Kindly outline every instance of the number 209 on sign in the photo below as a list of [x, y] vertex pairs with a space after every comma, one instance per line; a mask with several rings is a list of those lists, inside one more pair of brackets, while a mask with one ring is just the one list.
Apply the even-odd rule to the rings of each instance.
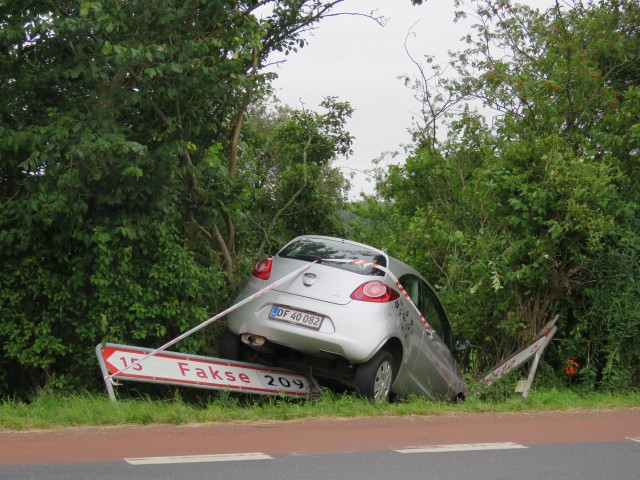
[[308, 386], [306, 381], [299, 377], [289, 376], [285, 374], [267, 373], [262, 373], [261, 378], [265, 388], [276, 390], [287, 390], [294, 389], [305, 390]]

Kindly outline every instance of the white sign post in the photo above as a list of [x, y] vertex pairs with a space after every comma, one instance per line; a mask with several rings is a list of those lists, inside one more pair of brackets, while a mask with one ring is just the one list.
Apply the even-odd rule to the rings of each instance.
[[523, 348], [503, 361], [478, 380], [485, 386], [489, 386], [495, 381], [513, 369], [518, 367], [533, 357], [534, 359], [531, 366], [527, 380], [520, 381], [515, 391], [522, 394], [523, 398], [527, 398], [529, 389], [531, 388], [539, 362], [544, 351], [555, 334], [557, 330], [555, 323], [558, 318], [557, 314], [543, 329], [539, 335], [528, 345]]
[[95, 348], [110, 399], [115, 400], [112, 380], [125, 381], [134, 381], [230, 391], [236, 391], [267, 395], [279, 395], [293, 397], [309, 397], [317, 392], [319, 387], [315, 380], [310, 376], [283, 369], [271, 369], [260, 365], [208, 357], [164, 351], [145, 358], [153, 350], [139, 347], [111, 344], [99, 345]]

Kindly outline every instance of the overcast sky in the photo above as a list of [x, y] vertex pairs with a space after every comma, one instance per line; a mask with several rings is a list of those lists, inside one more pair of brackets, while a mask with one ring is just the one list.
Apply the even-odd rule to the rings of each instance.
[[[277, 95], [284, 103], [299, 109], [302, 101], [306, 108], [319, 110], [319, 104], [324, 97], [335, 96], [342, 101], [349, 101], [355, 111], [347, 127], [355, 138], [352, 157], [338, 160], [337, 165], [345, 168], [344, 173], [372, 168], [372, 161], [386, 151], [402, 151], [402, 145], [410, 143], [408, 129], [412, 123], [412, 116], [420, 109], [410, 91], [398, 77], [408, 74], [413, 76], [418, 73], [405, 52], [405, 40], [410, 31], [414, 33], [408, 40], [409, 49], [417, 59], [427, 55], [435, 56], [438, 63], [446, 62], [448, 51], [464, 48], [459, 39], [470, 32], [470, 21], [454, 23], [453, 0], [428, 0], [421, 6], [412, 6], [410, 0], [348, 0], [343, 3], [343, 11], [368, 13], [373, 10], [389, 19], [383, 28], [370, 19], [356, 16], [337, 16], [322, 20], [316, 30], [308, 37], [309, 45], [289, 56], [286, 62], [274, 70], [279, 76], [274, 85]], [[366, 175], [356, 174], [350, 198], [358, 198], [360, 192], [373, 193], [374, 187]], [[550, 6], [554, 0], [530, 0], [522, 2], [542, 9]], [[402, 153], [395, 161], [400, 161], [406, 157]]]

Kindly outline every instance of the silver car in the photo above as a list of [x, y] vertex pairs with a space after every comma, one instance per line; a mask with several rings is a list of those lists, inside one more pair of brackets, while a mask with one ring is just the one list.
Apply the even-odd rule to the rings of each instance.
[[273, 257], [260, 260], [256, 265], [249, 281], [237, 300], [242, 301], [297, 270], [306, 269], [235, 310], [227, 318], [228, 329], [223, 338], [220, 355], [226, 358], [289, 368], [310, 373], [326, 386], [350, 388], [375, 401], [383, 401], [391, 394], [402, 396], [413, 394], [425, 395], [431, 398], [451, 400], [464, 398], [466, 391], [454, 354], [469, 346], [464, 339], [455, 339], [443, 308], [430, 284], [414, 269], [379, 250], [366, 245], [342, 239], [320, 236], [301, 236], [291, 241]]

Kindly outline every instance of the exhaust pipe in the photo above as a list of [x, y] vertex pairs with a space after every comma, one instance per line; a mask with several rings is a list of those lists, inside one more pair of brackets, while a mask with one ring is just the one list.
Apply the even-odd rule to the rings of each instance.
[[260, 347], [264, 346], [266, 342], [266, 338], [262, 336], [257, 335], [248, 333], [245, 333], [240, 336], [242, 342], [247, 345], [254, 347]]

